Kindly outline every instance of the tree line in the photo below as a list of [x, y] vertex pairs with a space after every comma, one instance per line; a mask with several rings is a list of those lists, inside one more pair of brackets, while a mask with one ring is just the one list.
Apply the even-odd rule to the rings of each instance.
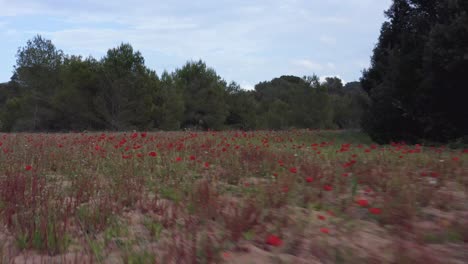
[[143, 56], [128, 43], [112, 49], [100, 60], [64, 54], [49, 41], [38, 35], [18, 50], [15, 70], [10, 82], [0, 85], [0, 129], [6, 131], [128, 130], [227, 129], [267, 129], [310, 128], [333, 129], [361, 128], [377, 142], [404, 141], [412, 143], [460, 141], [468, 144], [468, 109], [465, 105], [468, 97], [468, 0], [394, 0], [385, 14], [388, 20], [384, 22], [372, 55], [370, 68], [364, 70], [359, 82], [343, 84], [339, 78], [333, 77], [321, 82], [317, 76], [283, 76], [256, 84], [253, 91], [244, 90], [235, 82], [228, 83], [202, 61], [190, 61], [171, 73], [165, 71], [159, 76], [145, 65]]
[[173, 72], [164, 71], [160, 76], [146, 66], [143, 56], [129, 44], [123, 43], [117, 47], [108, 50], [106, 55], [99, 60], [92, 57], [84, 58], [80, 56], [66, 55], [49, 40], [37, 35], [17, 51], [15, 69], [10, 81], [0, 85], [0, 127], [2, 131], [71, 131], [94, 130], [167, 130], [190, 129], [214, 130], [227, 129], [267, 129], [312, 128], [330, 129], [343, 128], [358, 128], [363, 111], [368, 99], [358, 82], [343, 84], [339, 78], [331, 77], [322, 82], [315, 75], [302, 77], [290, 76], [282, 76], [269, 81], [258, 83], [252, 91], [244, 90], [235, 82], [228, 83], [202, 61], [190, 61]]

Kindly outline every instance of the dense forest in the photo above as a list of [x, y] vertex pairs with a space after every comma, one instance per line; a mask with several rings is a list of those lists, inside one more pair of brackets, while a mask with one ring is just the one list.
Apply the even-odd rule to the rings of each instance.
[[253, 91], [244, 90], [235, 82], [228, 83], [202, 61], [190, 61], [172, 73], [164, 72], [159, 76], [156, 72], [148, 68], [141, 53], [134, 50], [130, 44], [124, 44], [108, 50], [107, 54], [100, 60], [65, 54], [50, 41], [38, 35], [18, 50], [15, 71], [10, 82], [3, 84], [0, 90], [0, 109], [1, 130], [6, 131], [70, 131], [93, 130], [125, 130], [230, 129], [266, 129], [305, 128], [357, 128], [365, 105], [367, 101], [367, 97], [357, 82], [345, 84], [338, 78], [326, 78], [324, 82], [320, 82], [317, 76], [300, 77], [292, 76], [283, 76], [256, 85]]
[[65, 54], [50, 41], [38, 35], [17, 51], [17, 61], [11, 81], [0, 85], [0, 130], [5, 131], [65, 131], [102, 130], [263, 129], [309, 128], [330, 129], [362, 128], [378, 143], [394, 141], [423, 142], [446, 142], [456, 140], [468, 141], [468, 115], [465, 104], [468, 97], [466, 78], [468, 71], [468, 1], [462, 0], [429, 1], [425, 0], [394, 0], [390, 8], [385, 12], [387, 20], [383, 25], [372, 56], [370, 68], [364, 70], [360, 82], [351, 82], [344, 85], [338, 77], [326, 78], [323, 82], [315, 75], [301, 77], [293, 76], [281, 76], [270, 81], [259, 82], [252, 91], [242, 89], [237, 83], [226, 81], [202, 61], [190, 61], [173, 72], [157, 73], [147, 67], [142, 54], [126, 43], [108, 50], [106, 55], [100, 60]]
[[394, 140], [404, 140], [408, 142], [434, 141], [445, 142], [460, 139], [468, 143], [468, 108], [466, 104], [468, 97], [468, 1], [464, 0], [394, 0], [392, 5], [386, 12], [388, 21], [383, 24], [380, 35], [371, 60], [371, 67], [364, 71], [361, 81], [363, 87], [369, 94], [371, 103], [363, 119], [363, 128], [376, 142], [388, 142]]

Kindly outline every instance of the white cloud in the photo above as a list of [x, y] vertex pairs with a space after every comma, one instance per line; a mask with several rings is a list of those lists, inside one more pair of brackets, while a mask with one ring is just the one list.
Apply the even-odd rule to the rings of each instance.
[[331, 69], [335, 69], [336, 68], [334, 63], [331, 62], [327, 62], [326, 66], [327, 64], [327, 68]]
[[319, 71], [323, 69], [324, 69], [324, 65], [321, 64], [310, 60], [304, 59], [300, 59], [298, 60], [294, 60], [293, 59], [292, 64], [303, 68], [307, 70], [315, 71]]
[[[118, 45], [122, 42], [129, 42], [144, 55], [148, 66], [155, 68], [172, 68], [190, 59], [202, 59], [228, 80], [246, 80], [242, 85], [253, 88], [252, 83], [273, 78], [283, 74], [292, 74], [300, 76], [315, 73], [322, 75], [339, 72], [352, 79], [359, 74], [363, 67], [359, 67], [342, 53], [348, 52], [354, 54], [358, 48], [363, 46], [361, 42], [369, 42], [368, 54], [356, 54], [357, 59], [369, 56], [376, 39], [382, 18], [383, 7], [391, 0], [339, 0], [321, 1], [299, 0], [212, 0], [196, 1], [174, 0], [170, 2], [159, 0], [150, 1], [140, 0], [116, 0], [112, 1], [72, 0], [68, 1], [54, 0], [0, 0], [0, 18], [8, 23], [2, 27], [0, 21], [0, 32], [6, 33], [6, 29], [15, 36], [14, 49], [21, 43], [38, 33], [52, 40], [56, 46], [68, 53], [100, 57], [110, 48]], [[362, 38], [354, 38], [360, 41], [352, 45], [339, 42], [335, 36], [345, 39], [353, 39], [353, 30], [370, 30], [366, 19], [379, 22], [375, 25], [375, 37], [369, 40]], [[22, 21], [20, 26], [13, 20], [14, 16]], [[349, 59], [349, 64], [339, 61]], [[8, 56], [5, 52], [0, 56]]]
[[328, 45], [335, 45], [337, 42], [336, 38], [334, 37], [329, 36], [325, 35], [324, 35], [320, 37], [319, 40], [321, 42]]

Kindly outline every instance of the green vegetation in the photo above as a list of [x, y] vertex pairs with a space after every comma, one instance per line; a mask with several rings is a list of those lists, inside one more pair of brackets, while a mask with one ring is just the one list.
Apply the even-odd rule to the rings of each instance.
[[423, 143], [427, 141], [444, 142], [458, 140], [468, 144], [468, 116], [464, 106], [468, 97], [466, 86], [466, 74], [468, 70], [468, 1], [458, 0], [429, 1], [425, 0], [394, 0], [392, 5], [386, 13], [389, 20], [383, 24], [378, 42], [374, 50], [370, 68], [365, 71], [361, 80], [362, 86], [368, 93], [371, 100], [370, 106], [365, 114], [363, 126], [372, 138], [379, 142], [402, 141]]
[[229, 84], [202, 61], [188, 62], [182, 67], [171, 73], [163, 72], [160, 77], [152, 70], [146, 67], [141, 53], [133, 50], [131, 44], [124, 44], [108, 50], [107, 54], [100, 60], [65, 54], [54, 46], [52, 42], [38, 35], [18, 50], [15, 71], [10, 82], [0, 85], [0, 122], [2, 131], [61, 131], [106, 130], [120, 131], [125, 130], [156, 130], [201, 129], [205, 130], [244, 129], [327, 128], [358, 128], [360, 120], [367, 98], [357, 82], [344, 85], [339, 78], [328, 78], [321, 84], [316, 76], [306, 77], [284, 76], [257, 84], [254, 91], [243, 90], [235, 81]]

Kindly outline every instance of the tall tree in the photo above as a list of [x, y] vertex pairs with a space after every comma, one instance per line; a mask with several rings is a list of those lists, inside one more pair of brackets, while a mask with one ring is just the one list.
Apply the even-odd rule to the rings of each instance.
[[15, 80], [19, 85], [23, 93], [22, 101], [20, 109], [18, 109], [21, 113], [13, 126], [18, 130], [48, 130], [53, 126], [55, 117], [54, 112], [55, 106], [52, 104], [50, 99], [60, 86], [60, 80], [59, 73], [61, 64], [62, 66], [64, 56], [62, 51], [57, 49], [51, 41], [37, 35], [33, 39], [28, 41], [26, 46], [19, 49], [16, 56], [17, 58], [15, 69]]
[[368, 92], [371, 102], [363, 123], [364, 128], [375, 141], [384, 142], [395, 140], [417, 141], [426, 140], [445, 142], [468, 134], [468, 117], [458, 110], [463, 103], [461, 98], [466, 98], [466, 91], [463, 76], [468, 69], [466, 55], [468, 51], [467, 2], [460, 0], [426, 1], [422, 0], [394, 0], [392, 5], [386, 13], [389, 20], [383, 24], [378, 43], [374, 50], [370, 68], [364, 71], [361, 81], [363, 88]]
[[154, 100], [154, 96], [158, 86], [159, 80], [155, 72], [147, 68], [144, 64], [144, 59], [139, 51], [134, 51], [130, 44], [121, 44], [119, 47], [108, 50], [107, 55], [101, 60], [100, 77], [101, 81], [99, 90], [94, 103], [98, 116], [110, 129], [117, 130], [142, 129], [147, 129], [152, 127], [152, 113]]
[[207, 129], [222, 129], [228, 113], [228, 109], [225, 102], [226, 90], [226, 83], [212, 68], [208, 68], [204, 62], [199, 61], [197, 62], [188, 62], [181, 68], [176, 70], [173, 74], [173, 79], [178, 90], [184, 95], [185, 109], [182, 127], [197, 127]]

